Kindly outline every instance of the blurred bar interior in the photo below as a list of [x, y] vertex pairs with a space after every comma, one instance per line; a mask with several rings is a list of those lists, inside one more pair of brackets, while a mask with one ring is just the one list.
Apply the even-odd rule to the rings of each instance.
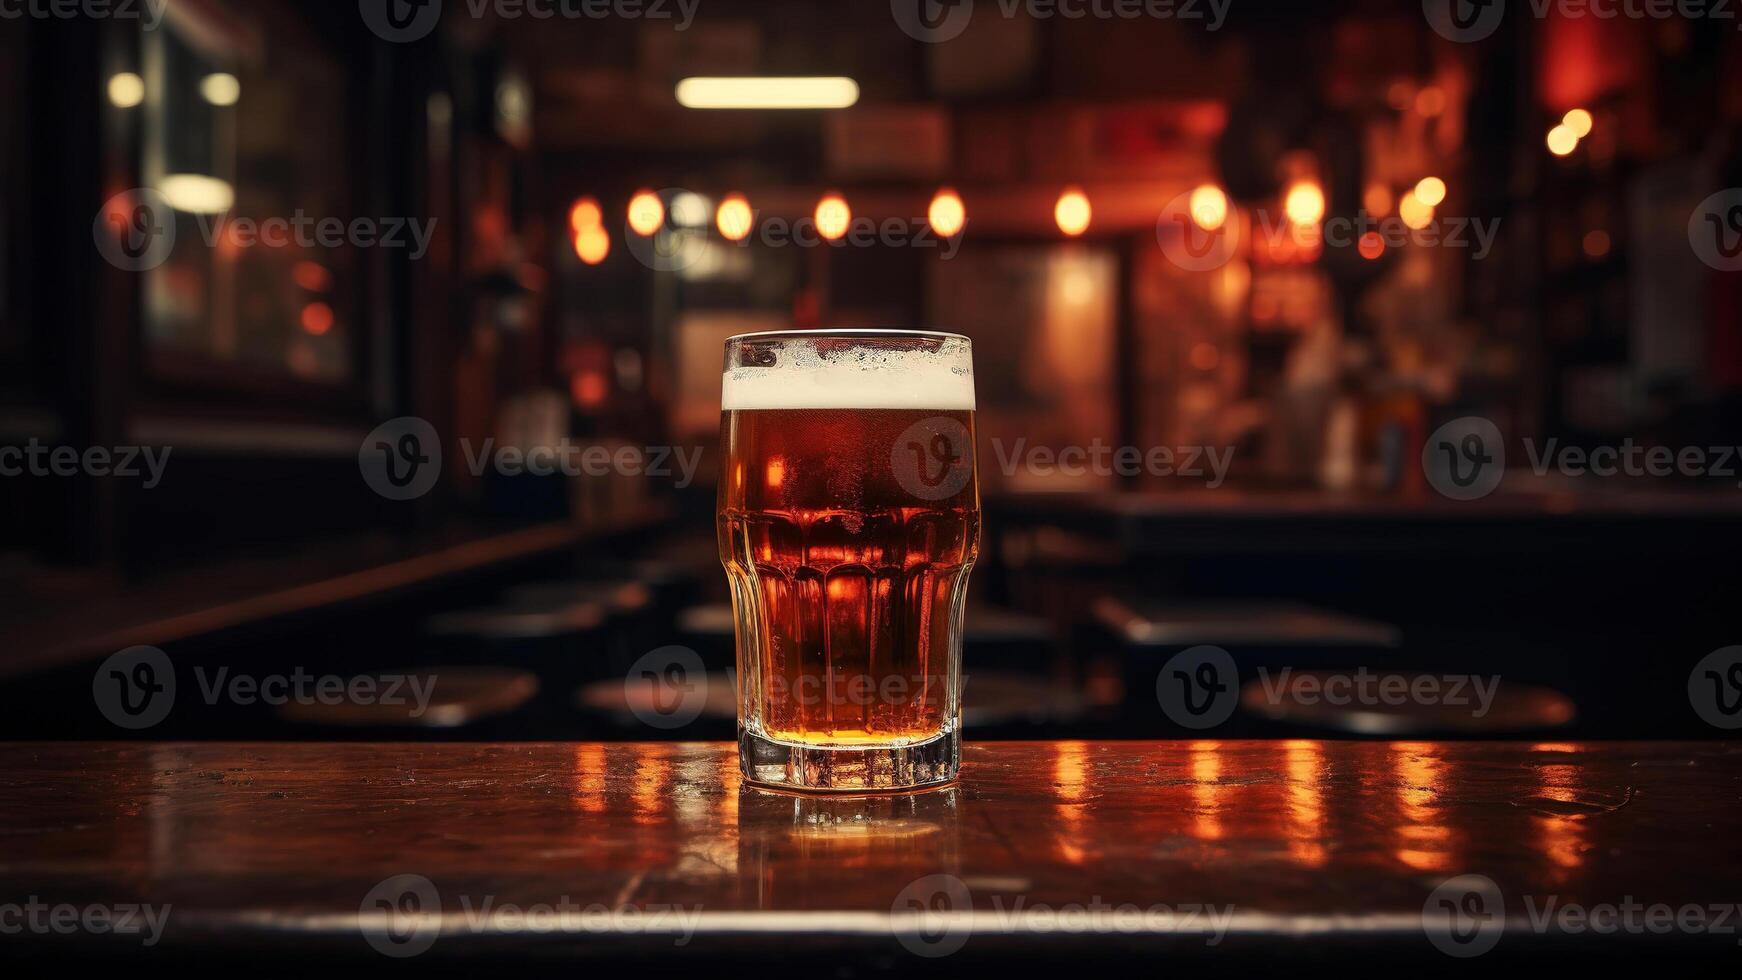
[[[846, 325], [957, 330], [975, 339], [986, 550], [973, 577], [964, 655], [969, 738], [1144, 738], [1187, 732], [1158, 706], [1157, 671], [1180, 651], [1212, 644], [1240, 663], [1245, 700], [1217, 736], [1672, 737], [1714, 733], [1688, 705], [1689, 668], [1735, 638], [1740, 462], [1718, 454], [1742, 440], [1742, 191], [1742, 63], [1737, 31], [1683, 18], [1510, 17], [1475, 42], [1428, 22], [1418, 2], [1201, 4], [1201, 18], [1000, 16], [986, 3], [970, 19], [904, 23], [888, 4], [719, 1], [637, 7], [638, 16], [530, 17], [520, 7], [450, 5], [440, 20], [370, 18], [349, 2], [170, 0], [158, 25], [120, 18], [17, 18], [0, 31], [0, 389], [0, 618], [0, 734], [8, 738], [397, 739], [731, 738], [733, 625], [714, 538], [722, 341], [737, 332]], [[1266, 696], [1260, 667], [1507, 679], [1489, 711], [1334, 705]], [[297, 698], [271, 708], [193, 694], [190, 671], [352, 677], [441, 669], [431, 710]], [[142, 644], [172, 656], [186, 691], [163, 722], [133, 732], [93, 705], [93, 669]], [[625, 672], [672, 645], [694, 650], [714, 678], [695, 722], [649, 727]], [[1474, 416], [1499, 433], [1505, 473], [1454, 426]], [[565, 460], [568, 473], [527, 473], [526, 460]], [[1605, 449], [1639, 465], [1601, 473]]]

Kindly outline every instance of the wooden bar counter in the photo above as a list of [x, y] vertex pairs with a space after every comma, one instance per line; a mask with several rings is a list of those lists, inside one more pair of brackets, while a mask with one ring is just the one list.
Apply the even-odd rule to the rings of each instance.
[[[63, 955], [243, 963], [252, 973], [329, 964], [367, 970], [408, 960], [425, 973], [506, 959], [700, 965], [719, 957], [758, 963], [757, 969], [956, 969], [973, 960], [1092, 962], [1144, 951], [1230, 963], [1278, 954], [1442, 963], [1491, 948], [1487, 962], [1628, 952], [1738, 962], [1742, 923], [1708, 910], [1705, 927], [1651, 928], [1653, 907], [1718, 909], [1742, 900], [1742, 745], [1731, 743], [1180, 742], [971, 743], [959, 786], [923, 794], [861, 798], [780, 795], [742, 786], [730, 744], [433, 744], [17, 743], [5, 745], [0, 781], [0, 955], [57, 958]], [[165, 906], [157, 936], [29, 925], [28, 904], [48, 923], [55, 907]], [[1603, 931], [1604, 907], [1620, 910], [1619, 928]]]

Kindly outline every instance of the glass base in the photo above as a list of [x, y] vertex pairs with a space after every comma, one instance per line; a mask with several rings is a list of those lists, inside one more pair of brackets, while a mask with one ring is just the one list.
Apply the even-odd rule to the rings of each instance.
[[923, 742], [897, 747], [839, 747], [805, 746], [777, 742], [742, 729], [738, 738], [742, 773], [749, 782], [767, 786], [806, 791], [897, 791], [945, 784], [956, 780], [960, 763], [960, 733], [953, 730]]

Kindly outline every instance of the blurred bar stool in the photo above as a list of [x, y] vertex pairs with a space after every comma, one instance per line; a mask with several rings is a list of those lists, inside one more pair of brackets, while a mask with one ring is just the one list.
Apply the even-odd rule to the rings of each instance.
[[1375, 663], [1377, 654], [1394, 654], [1401, 641], [1401, 631], [1390, 625], [1289, 601], [1219, 600], [1165, 600], [1103, 595], [1093, 606], [1094, 621], [1118, 651], [1120, 662], [1112, 670], [1122, 681], [1123, 716], [1128, 722], [1143, 723], [1160, 718], [1155, 685], [1161, 669], [1174, 654], [1201, 645], [1217, 646], [1231, 654], [1244, 677], [1259, 668], [1280, 669], [1340, 668]]
[[423, 632], [445, 663], [480, 663], [531, 671], [540, 679], [541, 700], [548, 709], [566, 710], [568, 694], [584, 681], [611, 674], [614, 665], [609, 630], [614, 608], [611, 589], [547, 602], [529, 601], [441, 613], [426, 619]]
[[[371, 695], [366, 700], [345, 695], [332, 704], [323, 698], [290, 700], [276, 709], [277, 717], [292, 725], [324, 730], [327, 735], [342, 733], [347, 737], [372, 740], [393, 740], [426, 733], [449, 737], [457, 733], [480, 739], [515, 737], [525, 708], [539, 694], [539, 679], [529, 671], [495, 668], [450, 666], [360, 675], [346, 683], [348, 692], [359, 682], [366, 682]], [[418, 694], [404, 678], [426, 684], [427, 703], [418, 704]]]

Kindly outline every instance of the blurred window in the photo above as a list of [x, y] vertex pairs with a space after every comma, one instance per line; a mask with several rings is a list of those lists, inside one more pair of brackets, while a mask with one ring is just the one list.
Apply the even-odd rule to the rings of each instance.
[[147, 90], [142, 170], [145, 183], [161, 192], [175, 211], [176, 241], [169, 260], [149, 274], [145, 292], [144, 337], [156, 367], [174, 374], [189, 370], [233, 378], [266, 374], [336, 386], [354, 380], [361, 265], [349, 231], [356, 218], [349, 91], [346, 68], [283, 3], [173, 5], [163, 29], [142, 34], [142, 61]]

